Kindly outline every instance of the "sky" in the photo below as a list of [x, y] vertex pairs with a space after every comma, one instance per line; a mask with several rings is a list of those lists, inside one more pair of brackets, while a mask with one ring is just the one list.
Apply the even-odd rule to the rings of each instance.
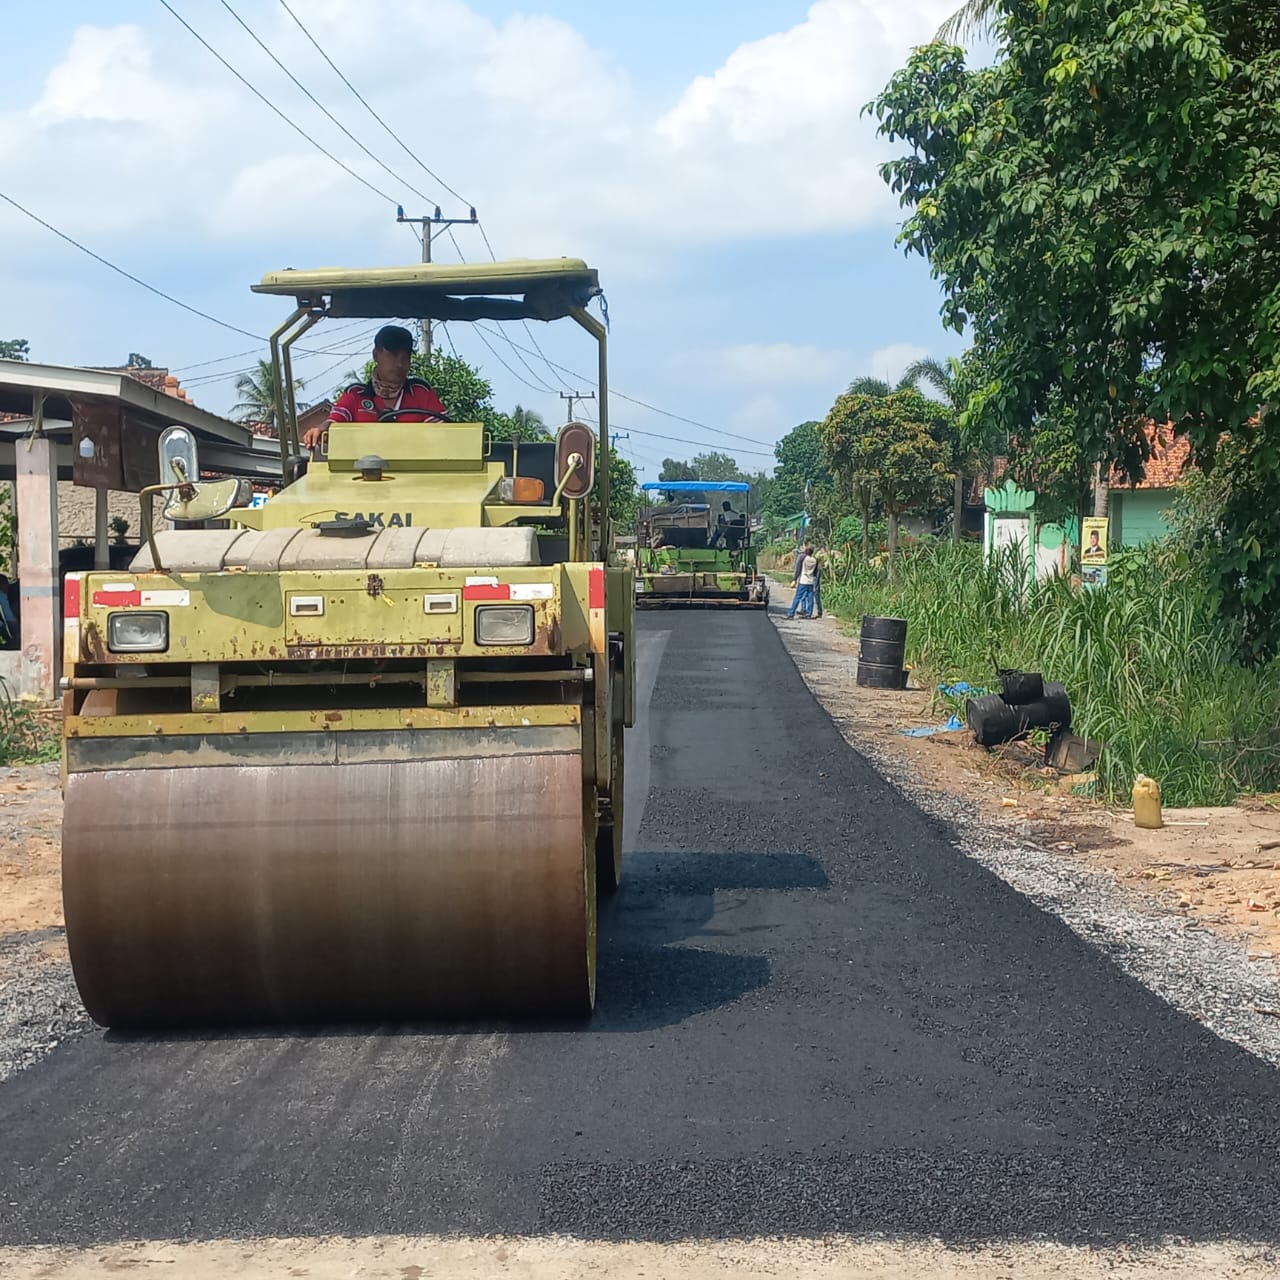
[[[253, 364], [288, 308], [248, 290], [266, 272], [288, 267], [379, 266], [419, 260], [420, 244], [394, 211], [466, 217], [473, 204], [497, 257], [583, 257], [598, 270], [609, 308], [611, 386], [634, 399], [610, 398], [611, 425], [644, 479], [656, 479], [663, 459], [723, 448], [748, 469], [771, 469], [774, 443], [798, 422], [822, 418], [848, 381], [865, 373], [894, 379], [913, 358], [958, 354], [963, 340], [940, 325], [940, 295], [924, 261], [894, 246], [901, 213], [877, 169], [894, 152], [861, 109], [960, 0], [650, 0], [643, 5], [580, 0], [286, 0], [318, 44], [390, 128], [384, 131], [276, 0], [73, 0], [37, 7], [3, 0], [10, 57], [0, 88], [0, 191], [103, 258], [243, 334], [194, 315], [127, 281], [0, 201], [0, 338], [27, 337], [33, 359], [52, 364], [121, 365], [134, 351], [177, 372], [197, 405], [222, 413], [235, 405], [234, 378]], [[505, 340], [458, 323], [436, 337], [483, 370], [502, 409], [521, 403], [554, 424], [566, 416], [560, 392], [593, 390], [594, 343], [573, 324], [504, 326]], [[297, 366], [308, 399], [326, 395], [365, 354], [374, 325], [333, 322], [315, 329]], [[436, 259], [486, 260], [489, 252], [475, 227], [462, 226], [434, 241]], [[382, 168], [320, 111], [236, 22], [236, 14], [340, 124], [386, 166]], [[182, 25], [175, 12], [282, 114], [275, 114]]]

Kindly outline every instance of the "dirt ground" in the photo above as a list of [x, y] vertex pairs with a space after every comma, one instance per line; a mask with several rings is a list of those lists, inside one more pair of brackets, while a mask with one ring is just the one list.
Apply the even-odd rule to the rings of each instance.
[[1250, 958], [1272, 965], [1280, 955], [1280, 796], [1250, 797], [1228, 807], [1163, 810], [1164, 828], [1148, 831], [1135, 827], [1132, 812], [1062, 791], [1071, 781], [1043, 764], [1031, 751], [1015, 746], [999, 754], [977, 746], [964, 729], [916, 739], [902, 735], [903, 729], [944, 724], [948, 712], [932, 709], [933, 692], [912, 679], [904, 692], [860, 688], [855, 681], [857, 638], [851, 627], [829, 615], [803, 624], [820, 630], [823, 645], [850, 656], [848, 664], [834, 664], [811, 678], [843, 708], [841, 719], [855, 739], [872, 744], [881, 755], [910, 762], [921, 785], [976, 800], [987, 818], [1012, 834], [1068, 855], [1147, 894], [1159, 906], [1246, 941]]
[[1094, 1250], [1037, 1244], [982, 1246], [971, 1250], [951, 1249], [930, 1242], [908, 1243], [846, 1240], [768, 1240], [667, 1245], [595, 1243], [562, 1238], [419, 1239], [392, 1237], [363, 1240], [323, 1239], [192, 1243], [131, 1243], [88, 1249], [0, 1249], [0, 1274], [18, 1280], [81, 1280], [117, 1272], [162, 1274], [196, 1280], [248, 1277], [306, 1276], [313, 1280], [426, 1280], [487, 1280], [501, 1276], [521, 1280], [556, 1280], [568, 1276], [606, 1276], [614, 1280], [721, 1280], [757, 1277], [856, 1280], [1071, 1280], [1118, 1277], [1128, 1280], [1257, 1280], [1276, 1275], [1274, 1255], [1244, 1245]]

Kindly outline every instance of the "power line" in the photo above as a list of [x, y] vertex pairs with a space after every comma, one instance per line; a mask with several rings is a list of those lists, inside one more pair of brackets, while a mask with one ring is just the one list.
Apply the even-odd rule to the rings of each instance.
[[479, 337], [486, 347], [503, 368], [526, 387], [540, 394], [545, 393], [546, 388], [539, 388], [515, 371], [498, 353], [477, 325], [475, 327]]
[[374, 194], [394, 205], [397, 201], [364, 178], [323, 146], [257, 89], [201, 36], [166, 0], [159, 0], [160, 4], [207, 50], [256, 97], [291, 128], [325, 156]]
[[[756, 445], [765, 445], [765, 441], [712, 427], [706, 424], [663, 409], [621, 392], [610, 386], [609, 392], [610, 396], [619, 398], [668, 418], [716, 435]], [[547, 360], [553, 368], [591, 385], [596, 385], [595, 380], [574, 371], [553, 361]], [[504, 334], [493, 330], [485, 331], [500, 336], [519, 351], [518, 344]], [[483, 325], [476, 323], [476, 329], [484, 329]], [[768, 456], [773, 456], [773, 452], [770, 448]], [[741, 450], [746, 453], [753, 450]], [[666, 439], [671, 437], [657, 437]]]
[[359, 92], [332, 60], [308, 29], [296, 15], [285, 0], [280, 0], [281, 5], [289, 16], [320, 55], [375, 120], [416, 164], [443, 188], [465, 205], [471, 206], [472, 202], [467, 200], [428, 167], [391, 128]]
[[[516, 354], [517, 358], [527, 371], [540, 385], [540, 389], [548, 394], [556, 394], [558, 387], [548, 385], [524, 358], [520, 348], [500, 328], [494, 332], [506, 342]], [[568, 383], [558, 376], [552, 365], [536, 342], [527, 320], [521, 320], [524, 328], [537, 353], [547, 366], [558, 386], [568, 389]], [[472, 220], [480, 231], [492, 260], [497, 261], [487, 236], [478, 220], [473, 216]], [[448, 227], [448, 235], [461, 262], [465, 263], [466, 259], [452, 231], [452, 226]]]
[[284, 64], [241, 17], [227, 0], [219, 0], [222, 5], [262, 50], [304, 95], [356, 146], [395, 181], [401, 183], [414, 194], [434, 205], [438, 202], [416, 188], [403, 177], [392, 170], [333, 115]]
[[0, 198], [24, 215], [85, 254], [114, 272], [164, 300], [192, 314], [221, 327], [265, 343], [266, 338], [219, 319], [168, 294], [104, 258], [20, 204], [7, 194], [0, 192]]

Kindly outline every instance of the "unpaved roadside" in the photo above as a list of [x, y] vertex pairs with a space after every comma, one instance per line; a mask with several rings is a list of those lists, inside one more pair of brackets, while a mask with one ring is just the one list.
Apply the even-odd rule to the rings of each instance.
[[71, 975], [63, 926], [60, 881], [60, 837], [62, 802], [56, 763], [0, 769], [0, 1081], [32, 1064], [66, 1038], [86, 1030], [91, 1024], [84, 1012]]
[[1259, 1280], [1276, 1275], [1277, 1258], [1270, 1250], [1240, 1246], [1210, 1246], [1096, 1250], [1036, 1244], [995, 1245], [960, 1251], [931, 1243], [902, 1243], [845, 1239], [691, 1242], [674, 1245], [594, 1243], [558, 1237], [473, 1239], [385, 1237], [369, 1239], [325, 1238], [183, 1244], [140, 1242], [81, 1250], [51, 1249], [0, 1249], [0, 1274], [15, 1280], [83, 1280], [117, 1272], [179, 1276], [187, 1280], [222, 1280], [226, 1277], [306, 1277], [310, 1280], [485, 1280], [495, 1277], [547, 1280], [593, 1275], [618, 1280], [723, 1280], [762, 1277], [822, 1280], [1073, 1280], [1209, 1280]]

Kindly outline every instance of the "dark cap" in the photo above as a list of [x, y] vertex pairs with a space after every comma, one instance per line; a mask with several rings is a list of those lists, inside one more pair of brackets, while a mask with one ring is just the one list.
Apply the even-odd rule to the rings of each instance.
[[385, 325], [377, 333], [374, 340], [374, 347], [389, 351], [413, 351], [415, 346], [412, 334], [406, 328], [395, 325]]

